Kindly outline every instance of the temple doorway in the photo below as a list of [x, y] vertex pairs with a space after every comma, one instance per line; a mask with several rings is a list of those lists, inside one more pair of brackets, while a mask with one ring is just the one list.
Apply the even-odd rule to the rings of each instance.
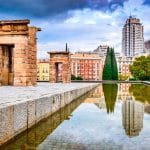
[[13, 47], [15, 46], [11, 45], [0, 45], [0, 81], [1, 85], [13, 85], [14, 79], [14, 75], [13, 71], [14, 73], [13, 64]]

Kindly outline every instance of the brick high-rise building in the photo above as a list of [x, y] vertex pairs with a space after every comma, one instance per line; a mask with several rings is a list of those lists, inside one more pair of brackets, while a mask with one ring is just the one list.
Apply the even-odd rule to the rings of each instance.
[[131, 16], [127, 19], [122, 31], [122, 51], [125, 56], [132, 57], [140, 54], [144, 52], [144, 40], [143, 31], [144, 29], [141, 23], [140, 24], [140, 19], [134, 18]]

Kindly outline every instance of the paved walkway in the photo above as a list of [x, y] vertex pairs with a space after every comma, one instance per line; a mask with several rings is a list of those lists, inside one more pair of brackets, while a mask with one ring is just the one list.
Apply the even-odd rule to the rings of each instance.
[[57, 83], [52, 84], [48, 83], [39, 83], [35, 86], [22, 87], [6, 86], [0, 86], [0, 108], [13, 104], [18, 102], [22, 102], [24, 101], [36, 99], [46, 96], [54, 95], [55, 94], [64, 92], [84, 87], [95, 84], [97, 83], [67, 83], [69, 84]]

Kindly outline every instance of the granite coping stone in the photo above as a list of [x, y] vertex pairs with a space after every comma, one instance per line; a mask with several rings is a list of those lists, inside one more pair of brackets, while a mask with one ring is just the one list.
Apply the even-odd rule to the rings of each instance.
[[16, 86], [18, 87], [12, 86], [0, 86], [0, 108], [7, 107], [11, 105], [15, 105], [20, 103], [29, 101], [34, 100], [45, 97], [49, 97], [54, 95], [63, 93], [69, 91], [95, 85], [97, 84], [98, 86], [98, 83], [65, 83], [67, 84], [61, 83], [48, 83], [43, 82], [39, 83], [35, 86], [22, 87]]

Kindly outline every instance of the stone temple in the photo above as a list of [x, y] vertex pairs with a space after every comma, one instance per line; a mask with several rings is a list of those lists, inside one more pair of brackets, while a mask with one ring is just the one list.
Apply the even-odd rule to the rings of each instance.
[[27, 25], [31, 22], [28, 20], [14, 20], [8, 21], [10, 20], [6, 20], [4, 21], [0, 21], [0, 85], [5, 85], [24, 86], [35, 85], [36, 83], [37, 78], [36, 67], [36, 55], [37, 51], [36, 46], [36, 35], [37, 31], [40, 31], [40, 28], [34, 27], [30, 27]]
[[56, 51], [52, 52], [48, 52], [49, 55], [50, 53], [50, 66], [49, 71], [50, 69], [49, 73], [50, 73], [49, 77], [50, 77], [49, 79], [50, 83], [54, 83], [58, 82], [69, 83], [71, 82], [71, 65], [70, 52], [66, 51]]

